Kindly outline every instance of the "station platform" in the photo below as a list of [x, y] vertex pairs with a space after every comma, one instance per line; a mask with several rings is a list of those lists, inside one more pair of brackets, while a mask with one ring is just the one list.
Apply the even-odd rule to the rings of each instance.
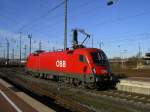
[[13, 86], [1, 79], [0, 80], [0, 112], [55, 112], [55, 111], [48, 107], [36, 100], [24, 93], [25, 92], [20, 91]]
[[117, 89], [123, 91], [131, 92], [136, 93], [147, 95], [150, 95], [150, 78], [142, 77], [130, 77], [128, 78], [120, 79], [120, 81], [117, 85]]

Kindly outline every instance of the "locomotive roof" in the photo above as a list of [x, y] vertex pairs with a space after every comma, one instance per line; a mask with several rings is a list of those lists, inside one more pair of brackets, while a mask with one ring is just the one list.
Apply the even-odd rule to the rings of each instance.
[[102, 49], [92, 48], [80, 48], [73, 50], [69, 50], [65, 52], [70, 52], [74, 53], [72, 52], [77, 53], [81, 53], [85, 52], [83, 53], [92, 52], [96, 52]]
[[78, 48], [80, 49], [75, 49], [75, 51], [86, 51], [91, 52], [96, 51], [101, 49], [93, 48]]
[[49, 53], [66, 53], [64, 52], [69, 53], [81, 53], [94, 52], [101, 50], [102, 49], [92, 48], [76, 48], [78, 49], [70, 50], [72, 49], [67, 50], [63, 51], [65, 50], [54, 51], [46, 52], [35, 52], [30, 55], [35, 55]]

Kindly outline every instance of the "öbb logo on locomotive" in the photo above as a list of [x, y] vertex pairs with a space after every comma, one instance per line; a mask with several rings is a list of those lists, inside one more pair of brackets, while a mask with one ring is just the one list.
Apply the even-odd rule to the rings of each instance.
[[66, 61], [64, 60], [57, 60], [56, 63], [56, 67], [58, 67], [65, 68], [66, 66]]

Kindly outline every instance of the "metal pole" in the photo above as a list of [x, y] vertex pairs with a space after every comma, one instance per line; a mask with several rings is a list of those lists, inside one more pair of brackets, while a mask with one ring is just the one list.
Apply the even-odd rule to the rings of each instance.
[[21, 33], [23, 32], [20, 32], [20, 64], [21, 62]]
[[69, 0], [65, 0], [65, 4], [64, 15], [64, 49], [68, 48], [67, 47], [67, 1]]
[[31, 55], [31, 42], [32, 34], [30, 35], [28, 35], [28, 37], [30, 40], [30, 48], [29, 52]]
[[138, 69], [138, 65], [139, 67], [141, 63], [140, 64], [141, 53], [141, 49], [140, 42], [138, 44], [139, 53], [138, 51], [137, 60], [137, 67]]
[[4, 54], [3, 53], [4, 57], [4, 60], [6, 56], [5, 55], [6, 54], [5, 51], [6, 53], [5, 49], [5, 47], [3, 51]]
[[42, 48], [42, 44], [40, 40], [39, 45], [39, 50], [43, 49]]
[[93, 47], [93, 35], [92, 37], [92, 49]]
[[140, 60], [141, 56], [141, 46], [139, 41], [138, 45], [139, 49], [139, 53], [138, 57]]
[[7, 46], [7, 65], [9, 62], [9, 42], [6, 38], [7, 44], [6, 42]]
[[25, 49], [24, 54], [24, 59], [26, 59], [26, 51], [27, 45], [25, 43], [24, 51]]
[[121, 57], [122, 62], [121, 60], [122, 64], [121, 63], [122, 70], [124, 67], [123, 58], [123, 54]]
[[99, 44], [100, 49], [102, 49], [102, 46], [103, 42], [101, 40]]
[[14, 59], [14, 47], [12, 50], [12, 59]]

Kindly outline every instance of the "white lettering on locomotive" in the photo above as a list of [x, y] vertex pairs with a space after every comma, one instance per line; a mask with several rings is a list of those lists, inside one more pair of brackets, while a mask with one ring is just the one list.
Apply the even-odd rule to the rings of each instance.
[[56, 63], [56, 67], [59, 67], [59, 61], [57, 59]]
[[65, 68], [66, 66], [66, 61], [64, 60], [57, 60], [56, 63], [56, 67], [58, 67]]
[[63, 61], [63, 66], [65, 69], [66, 65], [66, 61]]

